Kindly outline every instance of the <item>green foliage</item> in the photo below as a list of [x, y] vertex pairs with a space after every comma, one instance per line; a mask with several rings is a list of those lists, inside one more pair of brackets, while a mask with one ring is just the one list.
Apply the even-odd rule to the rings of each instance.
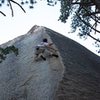
[[70, 8], [72, 8], [71, 3], [71, 1], [69, 0], [61, 0], [61, 9], [60, 10], [61, 14], [59, 18], [59, 20], [60, 20], [65, 23], [66, 23], [66, 21], [70, 15], [72, 9]]
[[97, 41], [100, 42], [100, 40], [92, 36], [91, 35], [92, 31], [93, 32], [97, 34], [99, 33], [100, 35], [100, 32], [98, 28], [96, 27], [100, 25], [100, 21], [99, 16], [100, 12], [99, 9], [100, 11], [99, 6], [97, 9], [97, 5], [98, 5], [96, 1], [100, 2], [99, 0], [93, 1], [95, 0], [61, 0], [61, 8], [60, 10], [61, 14], [59, 18], [59, 20], [62, 20], [60, 21], [66, 23], [66, 22], [70, 16], [72, 20], [71, 26], [72, 28], [72, 32], [76, 32], [74, 31], [79, 30], [79, 36], [86, 38], [88, 37], [86, 36], [88, 36]]
[[[61, 11], [60, 9], [61, 13], [61, 16], [60, 14], [59, 20], [60, 20], [65, 23], [68, 18], [71, 14], [73, 14], [72, 18], [72, 22], [71, 26], [73, 30], [74, 33], [78, 28], [80, 31], [79, 35], [80, 34], [82, 36], [87, 34], [91, 32], [91, 28], [90, 28], [83, 23], [79, 18], [78, 19], [77, 13], [82, 19], [83, 20], [89, 24], [90, 24], [90, 17], [88, 16], [84, 16], [85, 13], [87, 13], [86, 10], [83, 9], [81, 5], [77, 5], [77, 6], [72, 4], [72, 1], [74, 0], [62, 0], [61, 3]], [[85, 9], [91, 10], [91, 7], [87, 6], [86, 5]], [[86, 0], [81, 0], [82, 4], [83, 3], [86, 3], [88, 1]], [[79, 1], [80, 1], [80, 0], [76, 0]]]
[[17, 48], [13, 45], [5, 48], [0, 48], [0, 63], [4, 60], [6, 59], [6, 55], [13, 52], [17, 57], [18, 53], [18, 48]]
[[[80, 36], [86, 36], [87, 34], [90, 34], [91, 31], [91, 28], [87, 26], [85, 23], [83, 23], [84, 20], [87, 24], [90, 24], [90, 22], [91, 21], [89, 16], [84, 16], [84, 14], [86, 13], [86, 10], [82, 9], [81, 10], [79, 9], [76, 10], [76, 13], [73, 15], [73, 17], [72, 17], [72, 24], [71, 24], [71, 27], [72, 27], [74, 33], [78, 28], [80, 32], [79, 33]], [[91, 10], [91, 8], [90, 7], [87, 7], [86, 9]], [[83, 20], [82, 22], [81, 19]], [[78, 16], [78, 15], [80, 15]], [[80, 16], [80, 18], [79, 17]], [[80, 19], [80, 18], [82, 18]]]

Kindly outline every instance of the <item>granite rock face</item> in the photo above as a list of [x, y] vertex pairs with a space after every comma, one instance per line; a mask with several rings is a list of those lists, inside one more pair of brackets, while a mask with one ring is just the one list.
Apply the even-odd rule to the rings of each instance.
[[[6, 60], [5, 60], [1, 63], [0, 64], [0, 100], [100, 100], [100, 57], [98, 57], [94, 54], [79, 44], [72, 40], [54, 31], [47, 28], [38, 26], [34, 26], [28, 33], [15, 39], [8, 42], [0, 46], [4, 47], [12, 45], [16, 46], [19, 50], [19, 54], [20, 55], [16, 56], [12, 53], [8, 55], [7, 56]], [[47, 57], [47, 61], [43, 61], [41, 58], [38, 62], [34, 61], [35, 46], [41, 42], [43, 38], [48, 38], [49, 41], [54, 43], [54, 48], [58, 49], [58, 53], [59, 57], [58, 58], [52, 57]]]
[[53, 41], [57, 47], [61, 55], [63, 62], [65, 68], [63, 77], [61, 82], [60, 83], [56, 96], [56, 99], [54, 100], [100, 100], [100, 57], [95, 55], [84, 47], [74, 41], [59, 34], [55, 32], [55, 36], [54, 33], [52, 30], [48, 29], [48, 33]]
[[[62, 77], [64, 68], [61, 59], [60, 54], [59, 57], [60, 58], [51, 57], [47, 57], [47, 60], [45, 61], [44, 62], [41, 58], [38, 62], [34, 61], [35, 46], [42, 41], [43, 38], [48, 38], [49, 41], [52, 41], [47, 33], [45, 32], [43, 27], [34, 26], [26, 35], [21, 36], [2, 45], [2, 47], [13, 45], [15, 45], [19, 50], [19, 54], [18, 56], [14, 56], [16, 55], [12, 53], [8, 55], [7, 56], [6, 60], [1, 63], [0, 66], [0, 100], [53, 100], [58, 86], [58, 84]], [[55, 44], [54, 47], [56, 48]], [[57, 53], [59, 54], [59, 52]]]

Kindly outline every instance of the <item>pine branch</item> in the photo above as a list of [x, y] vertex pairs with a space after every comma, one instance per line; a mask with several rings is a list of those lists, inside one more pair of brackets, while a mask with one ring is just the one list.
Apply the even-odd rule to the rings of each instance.
[[[93, 14], [93, 15], [88, 16], [98, 23], [100, 23], [100, 21], [98, 20], [100, 20], [97, 16]], [[87, 13], [88, 14], [92, 13], [84, 7], [82, 7]], [[84, 17], [85, 15], [86, 14], [83, 15]]]
[[19, 6], [24, 12], [25, 14], [26, 12], [22, 6], [18, 3], [12, 0], [9, 1], [11, 1]]
[[6, 16], [1, 10], [0, 13], [4, 16]]
[[84, 16], [89, 16], [97, 14], [100, 14], [100, 11], [96, 11], [98, 12], [93, 12], [84, 14]]
[[97, 8], [100, 12], [100, 0], [91, 0], [94, 4], [94, 6], [95, 4]]
[[88, 34], [87, 35], [89, 36], [93, 39], [99, 42], [100, 42], [100, 40], [93, 37], [92, 35]]
[[12, 0], [8, 0], [8, 4], [9, 3], [12, 15], [13, 17], [14, 15], [14, 13], [13, 8], [11, 2], [12, 2], [18, 5], [24, 12], [25, 14], [26, 12], [22, 6], [18, 3]]
[[81, 21], [86, 25], [95, 31], [99, 33], [100, 33], [100, 31], [95, 29], [96, 28], [94, 28], [88, 23], [81, 19], [81, 18], [78, 14], [77, 12], [76, 14]]
[[70, 4], [74, 4], [72, 5], [77, 4], [83, 6], [91, 6], [95, 5], [91, 2], [84, 3], [82, 2], [73, 2]]
[[12, 6], [10, 1], [12, 0], [8, 0], [8, 2], [10, 6], [12, 16], [14, 16], [14, 14]]

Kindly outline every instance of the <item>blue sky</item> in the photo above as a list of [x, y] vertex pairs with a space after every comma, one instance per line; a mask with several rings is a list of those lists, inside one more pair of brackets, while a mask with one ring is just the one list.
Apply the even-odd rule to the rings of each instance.
[[14, 17], [11, 16], [11, 12], [9, 8], [7, 8], [7, 6], [2, 7], [1, 10], [8, 16], [4, 17], [3, 15], [0, 15], [0, 44], [4, 43], [17, 37], [18, 36], [25, 34], [35, 25], [44, 26], [56, 31], [60, 33], [77, 41], [88, 48], [89, 49], [93, 51], [94, 52], [95, 52], [95, 48], [93, 47], [92, 43], [88, 45], [88, 44], [93, 40], [89, 39], [85, 41], [82, 39], [78, 39], [80, 38], [76, 35], [78, 34], [68, 34], [68, 33], [71, 29], [70, 30], [70, 25], [71, 21], [69, 19], [66, 24], [62, 23], [59, 21], [58, 20], [60, 13], [60, 5], [59, 1], [58, 4], [53, 7], [47, 5], [47, 3], [43, 1], [41, 1], [34, 5], [34, 9], [30, 9], [29, 11], [29, 6], [27, 6], [29, 5], [23, 6], [26, 11], [26, 13], [23, 12], [17, 5], [13, 4], [14, 13]]

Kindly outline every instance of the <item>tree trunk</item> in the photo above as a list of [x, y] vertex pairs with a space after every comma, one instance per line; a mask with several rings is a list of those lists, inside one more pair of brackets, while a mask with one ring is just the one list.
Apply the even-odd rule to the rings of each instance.
[[92, 1], [96, 6], [99, 11], [100, 11], [100, 0], [92, 0]]

